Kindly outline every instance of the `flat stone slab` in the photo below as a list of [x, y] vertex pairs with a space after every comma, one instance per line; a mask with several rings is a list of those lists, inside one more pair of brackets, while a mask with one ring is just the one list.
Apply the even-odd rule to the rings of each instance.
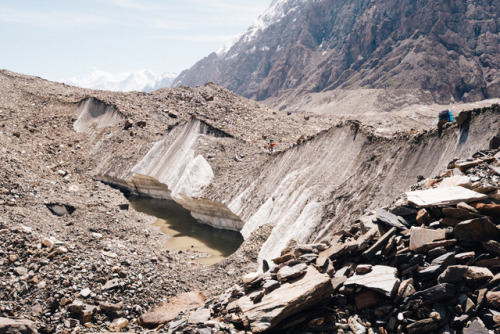
[[209, 309], [199, 309], [191, 314], [188, 319], [188, 323], [193, 324], [195, 324], [204, 323], [204, 322], [209, 320], [211, 315], [211, 313]]
[[461, 202], [473, 202], [486, 199], [489, 196], [458, 186], [451, 187], [446, 187], [426, 190], [422, 190], [410, 192], [406, 192], [407, 200], [420, 208], [431, 207], [443, 207], [455, 205]]
[[374, 290], [383, 294], [389, 297], [391, 297], [397, 288], [399, 284], [400, 280], [396, 276], [397, 272], [397, 268], [386, 266], [378, 265], [372, 267], [372, 271], [364, 275], [356, 274], [349, 278], [345, 281], [344, 285], [357, 285], [365, 287]]
[[434, 230], [425, 228], [419, 228], [411, 227], [410, 245], [409, 246], [410, 250], [417, 250], [432, 242], [445, 239], [446, 237], [446, 231], [443, 229]]
[[153, 328], [157, 327], [158, 325], [166, 323], [175, 319], [180, 312], [200, 307], [204, 305], [205, 301], [205, 297], [203, 293], [199, 291], [194, 291], [196, 292], [183, 293], [172, 298], [171, 299], [150, 311], [142, 315], [139, 319], [139, 324], [144, 327]]
[[466, 176], [455, 175], [447, 178], [444, 178], [440, 185], [439, 184], [438, 188], [442, 188], [456, 186], [460, 186], [468, 188], [470, 188], [472, 184], [470, 178]]
[[252, 332], [256, 333], [260, 333], [270, 329], [275, 326], [284, 319], [329, 297], [333, 290], [329, 276], [325, 274], [320, 274], [314, 267], [309, 266], [304, 278], [298, 281], [291, 283], [285, 283], [279, 288], [264, 296], [260, 302], [255, 303], [247, 296], [240, 298], [238, 304], [240, 308], [249, 321]]

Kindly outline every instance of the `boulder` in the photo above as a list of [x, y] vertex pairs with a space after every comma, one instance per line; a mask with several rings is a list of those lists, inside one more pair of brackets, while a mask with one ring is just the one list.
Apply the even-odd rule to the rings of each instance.
[[285, 283], [279, 288], [264, 296], [260, 302], [255, 304], [247, 295], [239, 299], [238, 304], [244, 315], [248, 319], [252, 332], [260, 333], [270, 329], [277, 325], [282, 320], [325, 299], [328, 298], [333, 291], [329, 276], [325, 274], [320, 274], [314, 267], [309, 266], [303, 279], [290, 283]]
[[454, 232], [455, 238], [460, 241], [472, 242], [476, 242], [487, 241], [498, 238], [499, 232], [496, 226], [487, 218], [478, 218], [475, 219], [464, 221], [456, 225]]
[[154, 328], [162, 324], [166, 323], [175, 319], [180, 312], [185, 311], [203, 306], [205, 302], [205, 297], [202, 291], [193, 291], [195, 292], [183, 293], [174, 297], [150, 311], [144, 314], [139, 318], [138, 322], [141, 326], [149, 328]]
[[444, 207], [454, 205], [463, 202], [473, 202], [482, 200], [488, 198], [488, 195], [480, 194], [471, 190], [458, 186], [447, 187], [425, 190], [421, 190], [409, 192], [405, 192], [409, 202], [414, 204], [420, 208], [439, 206], [440, 207]]
[[397, 269], [393, 267], [378, 265], [372, 267], [372, 271], [366, 274], [362, 275], [356, 274], [346, 280], [344, 284], [345, 286], [354, 285], [362, 286], [376, 291], [390, 298], [395, 293], [400, 281], [396, 276], [397, 272]]

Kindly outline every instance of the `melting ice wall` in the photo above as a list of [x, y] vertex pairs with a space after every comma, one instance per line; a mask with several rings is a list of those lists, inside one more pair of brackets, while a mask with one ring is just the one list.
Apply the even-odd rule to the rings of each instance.
[[261, 224], [272, 223], [276, 225], [261, 251], [259, 259], [277, 257], [289, 240], [293, 238], [301, 242], [314, 242], [351, 224], [365, 212], [390, 203], [416, 182], [418, 176], [431, 177], [440, 173], [453, 158], [467, 156], [488, 147], [489, 140], [498, 133], [499, 113], [487, 113], [478, 115], [461, 127], [455, 126], [446, 130], [441, 136], [435, 131], [415, 137], [407, 135], [389, 139], [377, 137], [362, 131], [356, 126], [335, 127], [311, 140], [278, 156], [262, 167], [261, 173], [252, 176], [236, 197], [227, 206], [245, 222], [242, 233], [245, 238]]

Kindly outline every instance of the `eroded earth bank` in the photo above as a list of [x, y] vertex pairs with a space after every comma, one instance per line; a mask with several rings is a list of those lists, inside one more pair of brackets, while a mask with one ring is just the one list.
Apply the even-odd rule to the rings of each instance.
[[[202, 321], [167, 315], [165, 310], [148, 319], [146, 311], [166, 300], [183, 306], [182, 293], [200, 290], [210, 301], [199, 295], [189, 297], [194, 308], [206, 305], [211, 318], [245, 292], [232, 289], [225, 305], [219, 295], [241, 281], [243, 275], [270, 265], [274, 274], [282, 267], [292, 267], [296, 260], [305, 265], [309, 275], [325, 278], [328, 270], [314, 273], [308, 264], [315, 261], [317, 268], [325, 267], [312, 254], [330, 249], [339, 241], [337, 232], [350, 230], [361, 216], [392, 203], [419, 180], [440, 175], [454, 159], [469, 157], [481, 150], [498, 148], [500, 110], [498, 105], [461, 113], [457, 122], [446, 127], [441, 133], [422, 124], [418, 130], [379, 134], [375, 124], [343, 121], [323, 115], [277, 112], [211, 84], [195, 88], [164, 89], [151, 93], [115, 93], [80, 89], [6, 71], [0, 71], [0, 140], [1, 144], [0, 225], [0, 274], [2, 281], [0, 312], [4, 322], [17, 317], [34, 321], [30, 326], [43, 333], [54, 332], [125, 330], [140, 332], [145, 326], [163, 331], [174, 330], [170, 320], [177, 321], [178, 330], [260, 331], [269, 329], [293, 313], [280, 313], [269, 326], [262, 326], [235, 314], [232, 322], [205, 319], [209, 324], [189, 327]], [[189, 251], [165, 250], [166, 236], [152, 226], [153, 218], [130, 209], [123, 193], [170, 199], [180, 204], [202, 223], [219, 228], [240, 231], [245, 240], [239, 251], [212, 267], [194, 261], [207, 255]], [[281, 261], [270, 261], [286, 254], [282, 250], [294, 244], [317, 245], [303, 254], [310, 256], [298, 261], [295, 256]], [[271, 155], [264, 146], [268, 137], [278, 141], [277, 151]], [[263, 281], [257, 274], [250, 282], [249, 292]], [[498, 191], [498, 177], [491, 176], [491, 192]], [[366, 245], [384, 238], [380, 231], [371, 236]], [[403, 233], [392, 245], [404, 245], [407, 234]], [[342, 269], [344, 258], [333, 264], [333, 271]], [[498, 163], [491, 150], [492, 159], [485, 162], [495, 167]], [[327, 295], [336, 291], [321, 288], [317, 291]], [[442, 214], [431, 211], [429, 215], [441, 219]], [[280, 283], [297, 278], [293, 274]], [[20, 323], [6, 326], [23, 328]], [[350, 332], [352, 327], [337, 327]], [[420, 265], [430, 264], [427, 258]]]

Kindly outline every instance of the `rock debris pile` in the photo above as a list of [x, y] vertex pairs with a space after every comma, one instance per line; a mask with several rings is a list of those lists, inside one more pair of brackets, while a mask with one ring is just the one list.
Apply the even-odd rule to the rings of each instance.
[[242, 278], [242, 282], [193, 312], [185, 312], [174, 321], [164, 325], [170, 332], [199, 333], [233, 332], [340, 333], [488, 333], [500, 329], [500, 230], [497, 226], [500, 222], [500, 153], [496, 151], [483, 151], [476, 154], [473, 159], [452, 161], [442, 175], [433, 179], [423, 180], [390, 207], [360, 218], [349, 231], [339, 233], [330, 240], [315, 244], [302, 245], [291, 243], [271, 265], [263, 263], [264, 273], [250, 273]]

